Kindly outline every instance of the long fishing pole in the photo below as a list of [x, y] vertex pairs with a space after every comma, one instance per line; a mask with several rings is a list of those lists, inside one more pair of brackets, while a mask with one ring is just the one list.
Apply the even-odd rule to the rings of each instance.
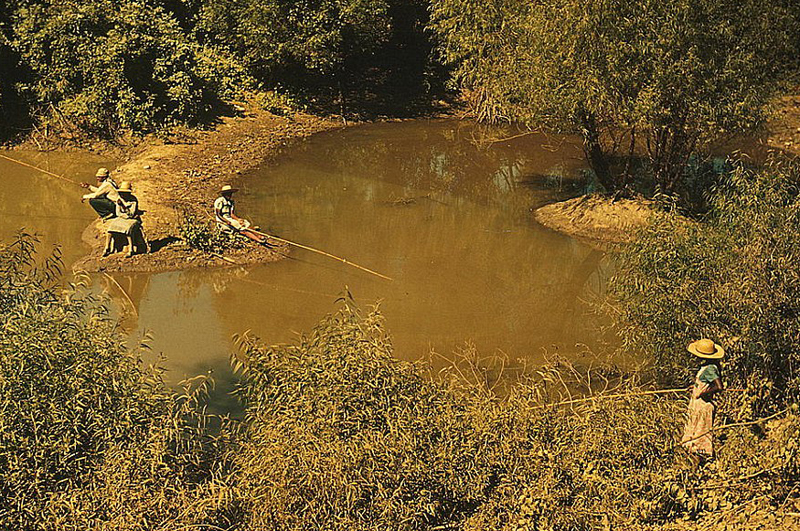
[[[540, 409], [580, 403], [602, 399], [609, 399], [627, 397], [665, 394], [676, 393], [686, 393], [691, 388], [685, 387], [680, 388], [664, 389], [639, 392], [631, 392], [591, 396], [554, 403], [542, 404], [533, 407], [533, 409]], [[746, 389], [740, 388], [728, 388], [721, 391], [736, 392], [746, 392]]]
[[64, 175], [59, 175], [41, 168], [21, 161], [5, 155], [0, 154], [0, 158], [10, 161], [15, 163], [38, 171], [45, 174], [62, 180], [78, 186], [82, 186], [80, 182], [75, 181], [63, 176]]
[[321, 250], [282, 238], [278, 237], [249, 228], [247, 230], [259, 235], [303, 249], [331, 258], [347, 265], [349, 265], [379, 277], [387, 280], [392, 281], [392, 278], [365, 267], [357, 264], [346, 259], [334, 255]]

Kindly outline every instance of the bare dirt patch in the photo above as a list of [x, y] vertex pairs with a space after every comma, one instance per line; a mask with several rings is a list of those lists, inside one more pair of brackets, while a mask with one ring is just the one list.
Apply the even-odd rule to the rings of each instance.
[[785, 96], [780, 99], [777, 105], [777, 109], [775, 115], [768, 125], [769, 135], [766, 142], [770, 147], [777, 148], [793, 155], [800, 155], [800, 87], [798, 87], [795, 94]]
[[547, 205], [535, 210], [534, 217], [540, 223], [549, 228], [586, 241], [597, 246], [609, 244], [630, 242], [637, 230], [648, 224], [654, 212], [652, 202], [642, 199], [614, 199], [597, 195], [589, 195]]
[[125, 258], [121, 255], [101, 257], [105, 232], [99, 220], [86, 228], [82, 239], [93, 248], [89, 255], [75, 263], [72, 269], [90, 271], [162, 271], [198, 267], [207, 267], [254, 263], [279, 260], [289, 251], [284, 245], [271, 250], [254, 244], [225, 253], [228, 260], [189, 248], [180, 241], [179, 228], [183, 211], [191, 213], [198, 219], [211, 219], [213, 202], [223, 184], [237, 182], [243, 173], [269, 160], [290, 144], [318, 132], [340, 127], [341, 123], [304, 114], [282, 117], [254, 108], [247, 108], [241, 116], [225, 118], [211, 131], [188, 131], [179, 142], [150, 141], [132, 149], [128, 155], [130, 159], [112, 173], [116, 181], [131, 181], [141, 208], [146, 212], [143, 218], [144, 227], [152, 248], [151, 253]]

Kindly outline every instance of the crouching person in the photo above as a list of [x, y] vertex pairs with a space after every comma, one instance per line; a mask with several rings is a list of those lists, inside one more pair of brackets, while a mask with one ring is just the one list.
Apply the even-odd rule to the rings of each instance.
[[97, 182], [97, 186], [92, 186], [87, 183], [81, 183], [81, 186], [90, 190], [90, 192], [84, 195], [81, 200], [82, 202], [88, 200], [91, 207], [97, 212], [98, 216], [104, 220], [112, 219], [115, 215], [115, 204], [119, 197], [116, 182], [110, 177], [109, 170], [105, 168], [99, 168], [96, 174]]
[[141, 211], [139, 210], [137, 198], [133, 194], [130, 182], [125, 181], [121, 183], [117, 191], [119, 195], [116, 205], [116, 217], [112, 219], [108, 224], [105, 246], [104, 257], [114, 252], [114, 234], [124, 235], [127, 239], [128, 252], [125, 256], [129, 257], [135, 254], [134, 236], [136, 236], [138, 231], [141, 236]]

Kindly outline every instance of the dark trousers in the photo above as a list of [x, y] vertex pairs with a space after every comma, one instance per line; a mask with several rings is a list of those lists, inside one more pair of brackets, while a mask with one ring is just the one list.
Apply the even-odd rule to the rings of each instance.
[[111, 217], [115, 217], [116, 213], [116, 208], [115, 203], [105, 197], [101, 197], [99, 198], [95, 198], [89, 199], [89, 204], [97, 213], [101, 218]]

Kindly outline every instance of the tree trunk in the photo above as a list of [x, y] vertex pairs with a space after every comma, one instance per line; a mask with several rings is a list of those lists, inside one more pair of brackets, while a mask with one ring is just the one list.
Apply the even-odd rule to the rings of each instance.
[[595, 117], [591, 114], [587, 112], [581, 112], [580, 116], [584, 146], [584, 151], [588, 162], [597, 177], [599, 182], [605, 187], [607, 191], [611, 192], [616, 190], [617, 184], [612, 174], [607, 156], [603, 149], [600, 140], [600, 135]]

